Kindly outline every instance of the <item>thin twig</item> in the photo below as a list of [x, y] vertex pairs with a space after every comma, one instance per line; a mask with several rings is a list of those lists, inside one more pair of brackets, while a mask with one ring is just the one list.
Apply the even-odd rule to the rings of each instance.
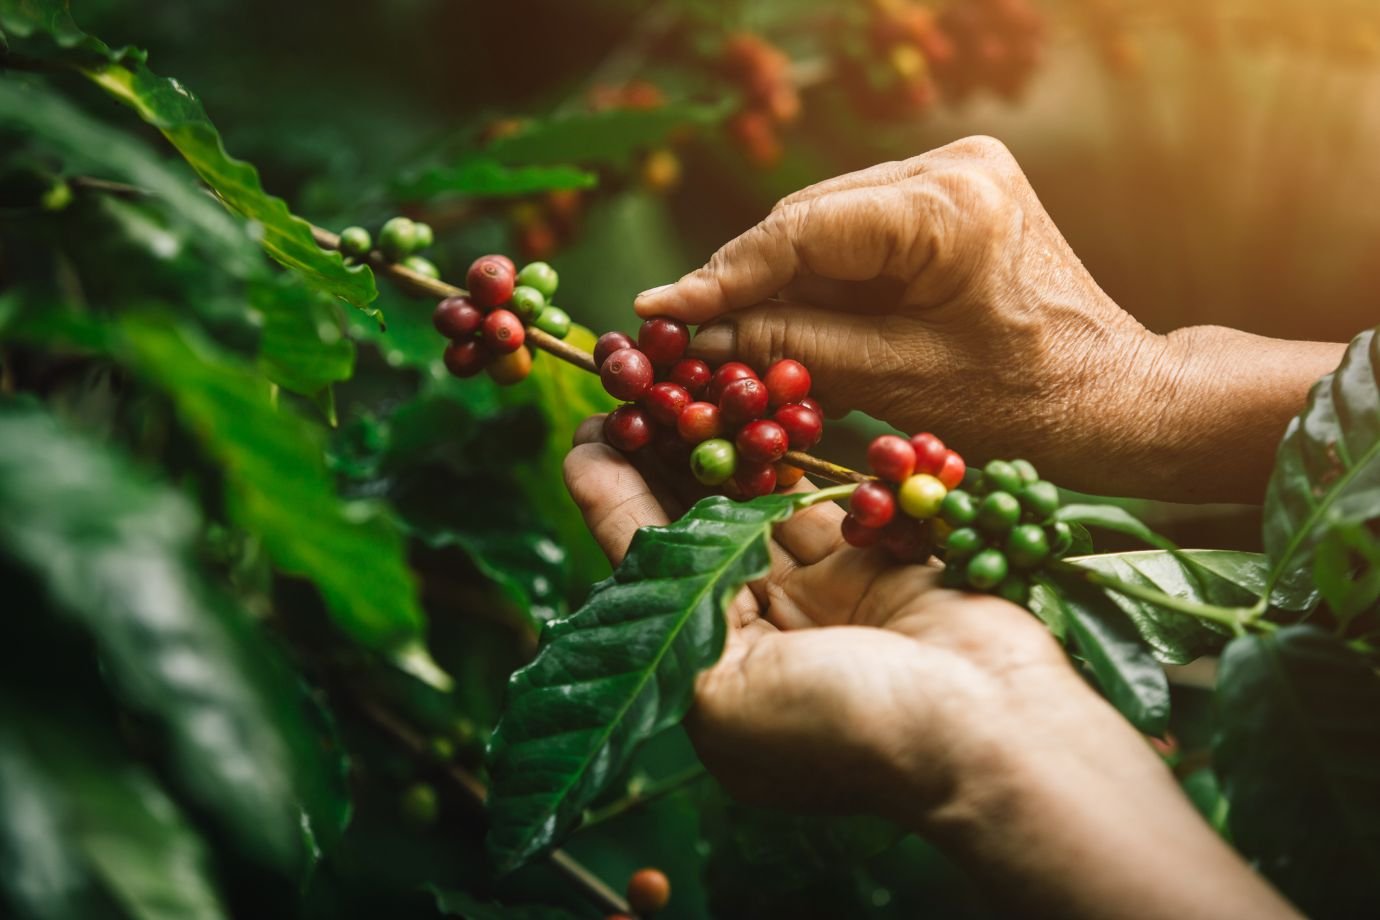
[[706, 768], [702, 764], [696, 763], [668, 777], [650, 783], [645, 786], [631, 788], [627, 795], [601, 808], [587, 810], [579, 827], [580, 832], [586, 830], [672, 794], [708, 776]]

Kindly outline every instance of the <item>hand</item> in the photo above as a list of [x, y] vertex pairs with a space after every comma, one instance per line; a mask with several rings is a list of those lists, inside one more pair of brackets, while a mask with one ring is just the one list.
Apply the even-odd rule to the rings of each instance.
[[765, 220], [715, 253], [707, 265], [670, 285], [640, 294], [635, 307], [642, 316], [665, 314], [704, 325], [692, 348], [713, 362], [735, 356], [759, 367], [785, 355], [806, 363], [827, 410], [861, 409], [908, 432], [933, 430], [972, 461], [1023, 455], [1062, 485], [1087, 491], [1179, 499], [1259, 499], [1278, 437], [1314, 379], [1334, 367], [1341, 348], [1280, 343], [1206, 326], [1165, 337], [1152, 334], [1114, 303], [1096, 284], [1050, 219], [1014, 158], [991, 138], [969, 138], [902, 162], [887, 163], [813, 185], [782, 200]]

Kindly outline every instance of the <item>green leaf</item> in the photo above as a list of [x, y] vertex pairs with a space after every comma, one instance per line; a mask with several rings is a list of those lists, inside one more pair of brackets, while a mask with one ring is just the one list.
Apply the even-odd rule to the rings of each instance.
[[1058, 577], [1056, 582], [1069, 638], [1090, 667], [1099, 686], [1115, 708], [1143, 733], [1159, 736], [1168, 728], [1170, 701], [1167, 677], [1128, 615], [1102, 590], [1074, 578]]
[[144, 52], [131, 48], [115, 50], [81, 30], [71, 16], [69, 0], [0, 0], [0, 49], [39, 60], [53, 60], [78, 64], [92, 64], [128, 60], [143, 61]]
[[320, 749], [318, 732], [305, 726], [295, 687], [274, 672], [263, 640], [223, 597], [200, 579], [190, 563], [199, 520], [183, 496], [148, 481], [100, 444], [71, 434], [33, 405], [11, 403], [0, 410], [0, 545], [8, 554], [37, 575], [58, 607], [90, 634], [115, 690], [127, 703], [163, 724], [176, 777], [197, 801], [230, 829], [248, 853], [284, 871], [296, 871], [311, 862], [314, 834], [325, 844], [337, 834], [342, 820], [338, 775]]
[[402, 178], [393, 185], [396, 196], [409, 199], [426, 198], [446, 194], [493, 198], [526, 196], [556, 190], [593, 188], [597, 183], [597, 176], [588, 171], [569, 166], [506, 166], [483, 155], [465, 159], [453, 165], [428, 169], [415, 176]]
[[561, 908], [535, 904], [505, 904], [482, 900], [463, 891], [443, 889], [429, 885], [426, 889], [434, 895], [437, 909], [444, 914], [463, 917], [467, 920], [569, 920], [570, 912]]
[[1112, 505], [1072, 504], [1059, 508], [1054, 517], [1058, 521], [1114, 531], [1140, 540], [1152, 546], [1166, 550], [1177, 549], [1173, 543], [1157, 534], [1132, 514], [1119, 506]]
[[1380, 726], [1380, 681], [1366, 660], [1338, 640], [1310, 626], [1295, 625], [1270, 634], [1239, 637], [1226, 648], [1218, 672], [1219, 730], [1213, 746], [1215, 767], [1230, 805], [1229, 824], [1235, 845], [1309, 916], [1374, 916], [1380, 913]]
[[1333, 615], [1344, 629], [1357, 617], [1374, 609], [1380, 604], [1380, 541], [1364, 523], [1345, 522], [1328, 531], [1315, 548], [1314, 581]]
[[687, 127], [704, 127], [716, 124], [729, 114], [730, 104], [675, 103], [651, 110], [614, 109], [590, 113], [578, 113], [529, 122], [522, 131], [488, 144], [483, 150], [484, 155], [500, 163], [511, 165], [564, 164], [628, 166], [636, 154], [665, 143], [672, 133]]
[[1314, 559], [1318, 547], [1333, 529], [1380, 519], [1380, 339], [1372, 329], [1354, 338], [1337, 370], [1321, 378], [1310, 391], [1307, 406], [1288, 426], [1279, 448], [1264, 507], [1264, 546], [1272, 565], [1269, 584], [1285, 591], [1271, 598], [1274, 604], [1289, 609], [1288, 596], [1300, 597], [1312, 583]]
[[681, 520], [666, 526], [640, 528], [614, 575], [593, 588], [586, 604], [572, 616], [548, 624], [536, 659], [511, 677], [505, 709], [492, 738], [489, 755], [491, 777], [489, 848], [500, 868], [511, 869], [551, 845], [574, 825], [584, 809], [616, 778], [643, 741], [680, 720], [691, 705], [696, 674], [719, 660], [726, 636], [725, 608], [743, 585], [768, 571], [771, 527], [790, 516], [798, 498], [776, 494], [740, 504], [718, 496], [699, 501]]
[[251, 290], [250, 303], [262, 321], [258, 363], [266, 377], [286, 389], [305, 396], [314, 396], [332, 384], [350, 379], [354, 371], [355, 345], [343, 333], [334, 303], [321, 293], [297, 283], [294, 276], [284, 275], [272, 281], [255, 285]]

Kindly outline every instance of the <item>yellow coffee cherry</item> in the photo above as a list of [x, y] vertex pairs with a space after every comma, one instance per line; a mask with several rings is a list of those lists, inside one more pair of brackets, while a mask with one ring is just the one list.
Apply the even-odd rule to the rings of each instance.
[[909, 477], [902, 483], [898, 491], [898, 501], [903, 512], [912, 517], [920, 519], [928, 519], [936, 515], [947, 493], [945, 486], [934, 476], [927, 474], [917, 474]]

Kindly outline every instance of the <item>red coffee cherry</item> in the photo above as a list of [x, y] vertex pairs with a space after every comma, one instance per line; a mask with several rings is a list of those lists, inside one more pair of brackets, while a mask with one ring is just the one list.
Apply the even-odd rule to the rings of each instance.
[[627, 900], [634, 913], [638, 915], [647, 915], [654, 914], [664, 909], [669, 902], [671, 891], [669, 879], [663, 872], [655, 868], [645, 868], [637, 871], [631, 877], [626, 890]]
[[814, 411], [819, 416], [822, 421], [825, 417], [825, 414], [819, 402], [811, 397], [806, 397], [799, 400], [799, 404]]
[[776, 463], [777, 477], [777, 484], [778, 488], [783, 489], [790, 488], [800, 481], [804, 475], [804, 470], [786, 463]]
[[622, 348], [610, 354], [600, 367], [600, 376], [605, 390], [616, 398], [628, 401], [634, 401], [641, 398], [651, 387], [653, 380], [653, 368], [651, 363], [643, 353], [635, 348]]
[[882, 483], [875, 481], [867, 481], [859, 485], [853, 493], [850, 500], [850, 510], [852, 515], [859, 523], [872, 528], [880, 528], [890, 523], [895, 514], [896, 500], [892, 490]]
[[466, 280], [470, 299], [478, 306], [485, 309], [496, 307], [508, 301], [512, 294], [515, 284], [516, 272], [512, 261], [504, 256], [491, 255], [481, 257], [472, 264], [467, 273]]
[[780, 407], [773, 416], [774, 420], [784, 428], [788, 437], [790, 450], [808, 450], [820, 441], [823, 431], [823, 417], [801, 403], [794, 403]]
[[942, 441], [933, 434], [927, 432], [914, 435], [909, 439], [916, 455], [915, 472], [935, 475], [941, 468], [948, 452]]
[[687, 326], [678, 320], [668, 317], [652, 317], [643, 322], [638, 335], [638, 346], [655, 365], [664, 366], [674, 363], [682, 357], [688, 345], [690, 336]]
[[691, 402], [681, 413], [677, 421], [677, 433], [686, 443], [695, 444], [721, 436], [722, 430], [720, 413], [718, 407], [709, 402]]
[[652, 439], [654, 432], [654, 425], [649, 415], [641, 408], [631, 405], [625, 405], [616, 409], [605, 417], [603, 432], [606, 441], [617, 449], [626, 453], [633, 453], [646, 446]]
[[869, 464], [879, 477], [898, 483], [903, 481], [913, 473], [915, 466], [915, 450], [907, 439], [894, 435], [883, 435], [876, 438], [869, 446], [867, 456]]
[[734, 476], [734, 481], [742, 493], [744, 500], [772, 493], [775, 489], [778, 481], [777, 472], [774, 464], [753, 462], [745, 458], [740, 460]]
[[872, 546], [880, 541], [882, 534], [880, 530], [866, 526], [850, 513], [841, 522], [841, 533], [845, 541], [854, 547], [865, 548]]
[[950, 449], [946, 453], [943, 463], [935, 476], [949, 489], [957, 489], [963, 481], [966, 470], [966, 463], [957, 452]]
[[782, 458], [788, 449], [788, 440], [786, 430], [779, 424], [771, 420], [759, 419], [747, 423], [740, 430], [736, 438], [736, 443], [740, 456], [751, 463], [768, 464], [774, 463]]
[[688, 464], [693, 447], [681, 438], [676, 430], [667, 428], [659, 428], [653, 437], [652, 448], [660, 459], [671, 470], [684, 470]]
[[898, 515], [885, 527], [881, 530], [881, 543], [893, 557], [902, 562], [915, 563], [925, 562], [931, 554], [930, 530], [926, 523], [904, 515]]
[[473, 376], [483, 370], [489, 360], [489, 355], [479, 341], [473, 339], [451, 342], [444, 351], [443, 359], [448, 371], [456, 377], [465, 378]]
[[698, 359], [687, 358], [677, 361], [671, 368], [667, 379], [684, 387], [693, 398], [698, 398], [711, 380], [712, 373], [707, 363]]
[[715, 371], [706, 391], [704, 398], [709, 401], [718, 403], [726, 386], [736, 380], [745, 379], [754, 379], [758, 376], [749, 366], [740, 362], [728, 362], [720, 367]]
[[636, 347], [634, 341], [624, 333], [616, 331], [611, 331], [603, 334], [597, 340], [593, 351], [593, 355], [596, 366], [601, 367], [609, 355], [620, 349]]
[[527, 348], [522, 347], [512, 352], [494, 357], [487, 367], [488, 375], [497, 383], [505, 386], [515, 384], [522, 381], [530, 374], [532, 367], [532, 354]]
[[485, 316], [482, 326], [482, 338], [485, 346], [492, 354], [504, 354], [516, 351], [525, 343], [525, 328], [516, 314], [504, 309], [495, 309]]
[[811, 383], [811, 377], [804, 365], [791, 359], [783, 359], [773, 364], [763, 378], [769, 393], [771, 407], [776, 408], [786, 404], [798, 402], [809, 394]]
[[514, 274], [515, 280], [517, 273], [517, 267], [511, 258], [503, 254], [490, 254], [484, 258], [487, 258], [496, 260]]
[[755, 378], [743, 378], [729, 383], [723, 390], [719, 402], [719, 406], [724, 423], [732, 428], [765, 415], [768, 404], [768, 393], [764, 384]]
[[658, 423], [672, 427], [676, 425], [678, 418], [691, 401], [690, 393], [681, 385], [667, 381], [652, 384], [643, 400], [646, 409]]
[[442, 335], [451, 339], [459, 339], [471, 336], [478, 332], [485, 315], [468, 297], [461, 296], [443, 299], [434, 310], [432, 319], [434, 328]]

